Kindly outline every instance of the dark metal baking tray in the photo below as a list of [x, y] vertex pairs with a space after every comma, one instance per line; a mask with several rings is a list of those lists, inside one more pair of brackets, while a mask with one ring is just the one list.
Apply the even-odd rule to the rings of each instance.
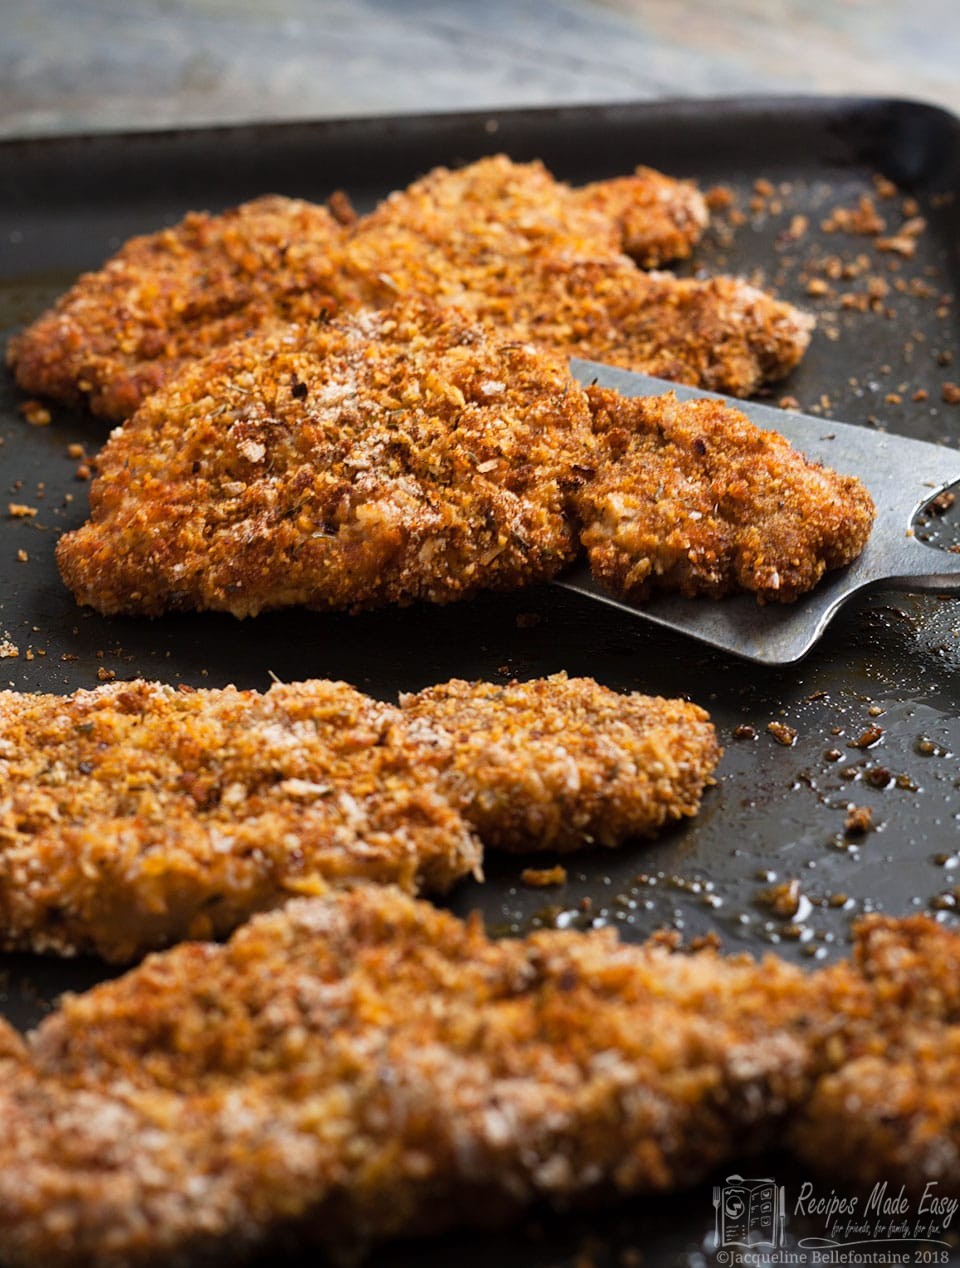
[[[649, 843], [575, 857], [565, 887], [539, 892], [519, 883], [522, 860], [490, 858], [486, 885], [463, 885], [450, 902], [459, 913], [478, 906], [498, 933], [545, 923], [613, 923], [635, 940], [666, 924], [690, 937], [716, 931], [730, 950], [769, 951], [814, 964], [844, 952], [851, 918], [872, 908], [900, 914], [930, 907], [949, 922], [960, 802], [960, 603], [872, 593], [843, 614], [810, 658], [786, 671], [747, 666], [563, 591], [546, 588], [444, 608], [413, 607], [352, 617], [287, 611], [243, 623], [209, 613], [154, 621], [108, 620], [76, 608], [57, 576], [52, 553], [57, 534], [83, 519], [87, 493], [66, 446], [78, 441], [94, 452], [106, 435], [103, 425], [60, 410], [49, 427], [28, 427], [17, 414], [18, 395], [6, 377], [0, 384], [0, 464], [5, 499], [39, 507], [35, 519], [7, 519], [0, 530], [0, 633], [21, 648], [19, 657], [0, 660], [0, 684], [59, 693], [96, 684], [100, 670], [206, 685], [269, 686], [269, 675], [341, 677], [384, 699], [452, 675], [492, 679], [552, 673], [589, 674], [616, 688], [689, 696], [711, 709], [727, 752], [698, 820]], [[802, 368], [775, 392], [834, 418], [955, 445], [960, 411], [940, 401], [959, 328], [952, 296], [960, 283], [960, 213], [951, 200], [960, 183], [960, 124], [933, 107], [894, 101], [803, 98], [645, 104], [12, 141], [0, 144], [0, 323], [7, 333], [38, 313], [84, 268], [97, 266], [126, 236], [174, 221], [190, 208], [219, 209], [269, 190], [319, 199], [345, 187], [361, 210], [437, 163], [456, 164], [501, 149], [518, 159], [543, 158], [558, 176], [577, 182], [624, 172], [641, 162], [731, 188], [749, 218], [732, 236], [712, 234], [687, 269], [759, 275], [787, 298], [828, 314]], [[714, 1224], [709, 1186], [674, 1198], [560, 1220], [544, 1217], [508, 1234], [468, 1235], [382, 1251], [376, 1264], [573, 1264], [582, 1254], [598, 1265], [632, 1262], [626, 1252], [639, 1245], [646, 1265], [701, 1262]], [[807, 295], [804, 265], [816, 254], [850, 260], [871, 249], [867, 240], [822, 231], [832, 206], [854, 204], [879, 172], [917, 199], [929, 223], [878, 312], [842, 309]], [[18, 1025], [32, 1025], [56, 993], [103, 977], [100, 965], [9, 956], [0, 960], [0, 1007]], [[775, 877], [799, 879], [809, 906], [791, 923], [759, 901]], [[870, 805], [878, 828], [858, 842], [843, 836], [848, 803]], [[790, 748], [765, 731], [769, 721], [784, 721], [798, 732]], [[847, 747], [874, 723], [884, 732], [872, 749]], [[808, 229], [797, 242], [783, 235], [793, 216], [806, 216]], [[765, 1172], [791, 1188], [786, 1163], [764, 1160]], [[922, 278], [926, 285], [896, 289], [898, 278]], [[736, 727], [753, 727], [754, 738], [733, 738]], [[863, 276], [836, 284], [862, 290]]]

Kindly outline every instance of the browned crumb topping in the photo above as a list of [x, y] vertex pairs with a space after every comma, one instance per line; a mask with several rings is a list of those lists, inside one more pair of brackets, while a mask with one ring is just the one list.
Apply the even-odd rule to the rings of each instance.
[[444, 789], [487, 844], [514, 850], [571, 850], [589, 842], [614, 847], [627, 838], [651, 835], [665, 824], [697, 813], [703, 791], [720, 756], [714, 730], [705, 711], [684, 701], [613, 692], [591, 680], [558, 674], [545, 679], [503, 685], [455, 680], [401, 698], [401, 707], [416, 737], [420, 721], [450, 738], [454, 757], [442, 778]]
[[770, 1136], [811, 1081], [810, 1045], [795, 1002], [805, 980], [799, 971], [777, 962], [725, 961], [708, 951], [686, 958], [660, 946], [619, 946], [612, 931], [587, 936], [551, 933], [491, 943], [480, 928], [389, 890], [369, 890], [299, 902], [249, 923], [226, 946], [187, 945], [152, 959], [119, 981], [67, 1000], [23, 1048], [10, 1034], [0, 1091], [0, 1253], [5, 1263], [101, 1268], [110, 1263], [195, 1259], [214, 1250], [233, 1263], [282, 1230], [339, 1250], [405, 1233], [433, 1231], [456, 1223], [502, 1221], [534, 1201], [566, 1204], [581, 1194], [663, 1190], [706, 1173], [745, 1141], [752, 1147]]
[[143, 399], [183, 365], [271, 320], [314, 316], [335, 306], [329, 291], [329, 254], [344, 232], [326, 209], [298, 200], [267, 195], [218, 216], [192, 212], [177, 226], [131, 240], [97, 272], [84, 274], [55, 306], [9, 344], [8, 358], [21, 388], [71, 404], [86, 403], [92, 412], [115, 420], [130, 416]]
[[790, 1131], [790, 1145], [804, 1165], [814, 1165], [864, 1191], [884, 1180], [920, 1196], [932, 1180], [939, 1195], [960, 1193], [960, 1105], [956, 1093], [960, 1071], [960, 935], [920, 916], [901, 920], [873, 918], [859, 925], [853, 960], [813, 977], [814, 988], [821, 993], [818, 1007], [832, 1011], [842, 1024], [822, 1049], [821, 1075]]
[[723, 958], [708, 947], [688, 956], [672, 952], [668, 938], [621, 946], [612, 931], [539, 933], [522, 940], [488, 941], [477, 921], [465, 923], [394, 891], [370, 888], [297, 902], [245, 925], [227, 945], [188, 944], [151, 959], [123, 978], [66, 1000], [25, 1043], [1, 1026], [0, 1257], [15, 1268], [41, 1263], [66, 1268], [220, 1257], [236, 1263], [285, 1233], [343, 1254], [388, 1237], [507, 1219], [527, 1205], [686, 1186], [723, 1164], [774, 1143], [787, 1144], [820, 1176], [867, 1187], [879, 1180], [920, 1193], [932, 1181], [946, 1194], [960, 1187], [960, 1105], [957, 1101], [960, 937], [927, 919], [870, 919], [859, 925], [853, 960], [808, 976], [777, 959]]
[[782, 436], [760, 430], [734, 408], [712, 400], [680, 402], [673, 396], [628, 399], [596, 386], [588, 391], [600, 445], [595, 476], [572, 495], [583, 526], [581, 538], [595, 575], [616, 591], [637, 599], [658, 588], [717, 597], [738, 590], [753, 590], [762, 600], [788, 602], [815, 585], [826, 570], [847, 564], [862, 551], [875, 518], [872, 500], [861, 482], [807, 461]]
[[240, 617], [293, 604], [352, 609], [417, 599], [444, 602], [471, 596], [482, 588], [508, 589], [551, 576], [573, 557], [577, 543], [564, 506], [569, 475], [591, 438], [587, 400], [562, 361], [523, 345], [496, 342], [455, 312], [414, 302], [305, 329], [282, 327], [233, 345], [192, 366], [149, 400], [103, 449], [91, 493], [91, 521], [61, 539], [56, 553], [63, 577], [79, 600], [107, 613], [148, 613], [187, 608], [227, 610]]
[[943, 382], [942, 389], [942, 398], [944, 402], [951, 405], [960, 404], [960, 385], [951, 381]]
[[[593, 183], [581, 188], [570, 190], [567, 196], [573, 206], [597, 211], [616, 228], [615, 244], [645, 268], [651, 268], [673, 260], [690, 257], [710, 218], [705, 200], [693, 182], [674, 180], [648, 167], [638, 167], [633, 175]], [[557, 186], [565, 192], [566, 186]]]
[[[317, 681], [275, 686], [264, 695], [234, 689], [194, 691], [134, 681], [61, 697], [0, 693], [0, 780], [9, 792], [0, 824], [0, 945], [64, 953], [87, 950], [122, 961], [179, 938], [223, 935], [254, 912], [331, 884], [377, 881], [442, 891], [481, 864], [474, 828], [486, 844], [510, 848], [567, 850], [598, 842], [612, 846], [695, 812], [720, 753], [706, 713], [683, 701], [617, 694], [592, 680], [557, 677], [509, 686], [453, 681], [404, 699], [402, 711], [369, 699], [344, 684]], [[97, 678], [110, 683], [116, 671], [100, 666]]]
[[[812, 319], [738, 279], [722, 277], [702, 281], [640, 271], [620, 254], [619, 228], [588, 201], [582, 205], [538, 163], [517, 165], [499, 155], [454, 172], [440, 168], [402, 192], [390, 196], [361, 225], [342, 250], [346, 268], [358, 286], [379, 303], [398, 292], [416, 292], [455, 304], [514, 338], [536, 342], [557, 351], [741, 395], [753, 393], [762, 381], [783, 376], [798, 363], [809, 341]], [[604, 182], [602, 189], [621, 191], [623, 186]]]
[[7, 357], [21, 387], [122, 420], [185, 364], [277, 319], [309, 323], [339, 308], [391, 304], [400, 296], [416, 294], [443, 304], [456, 304], [496, 329], [498, 339], [533, 340], [562, 354], [586, 356], [743, 395], [797, 364], [808, 343], [813, 320], [735, 278], [700, 281], [642, 272], [623, 252], [649, 265], [690, 253], [706, 222], [706, 204], [693, 186], [641, 167], [634, 175], [571, 190], [538, 163], [515, 164], [501, 154], [454, 172], [441, 168], [386, 200], [369, 216], [355, 222], [339, 198], [333, 212], [294, 200], [264, 197], [216, 217], [194, 212], [176, 227], [132, 240], [98, 272], [84, 275], [56, 306], [10, 343]]
[[373, 701], [342, 683], [315, 682], [275, 686], [265, 694], [233, 689], [195, 691], [137, 682], [113, 684], [67, 697], [0, 692], [0, 781], [6, 792], [0, 822], [0, 945], [44, 952], [94, 951], [109, 960], [124, 961], [181, 938], [223, 935], [256, 911], [332, 884], [370, 880], [443, 890], [480, 866], [480, 845], [436, 785], [440, 759], [431, 746], [414, 740], [397, 709]]

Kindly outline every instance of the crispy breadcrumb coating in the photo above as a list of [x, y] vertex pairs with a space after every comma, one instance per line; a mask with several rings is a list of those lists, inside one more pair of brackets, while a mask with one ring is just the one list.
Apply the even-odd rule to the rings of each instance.
[[412, 301], [381, 312], [368, 311], [309, 328], [281, 327], [214, 353], [150, 398], [126, 426], [115, 432], [98, 459], [89, 523], [60, 540], [56, 554], [64, 579], [80, 601], [103, 612], [156, 614], [171, 609], [219, 609], [241, 617], [289, 605], [355, 609], [411, 600], [447, 602], [487, 589], [508, 589], [551, 577], [576, 554], [576, 536], [564, 506], [570, 471], [592, 439], [588, 401], [562, 361], [525, 346], [498, 343], [455, 312]]
[[480, 867], [481, 845], [436, 785], [442, 755], [412, 737], [398, 709], [375, 702], [345, 684], [316, 681], [272, 687], [268, 692], [176, 689], [146, 682], [115, 683], [66, 697], [0, 692], [0, 946], [66, 954], [91, 951], [119, 963], [183, 938], [225, 935], [253, 912], [327, 885], [370, 880], [441, 891]]
[[615, 847], [628, 838], [652, 835], [667, 823], [697, 814], [703, 790], [720, 755], [713, 727], [703, 709], [684, 701], [615, 692], [586, 679], [557, 674], [545, 679], [501, 684], [455, 680], [400, 698], [407, 721], [421, 721], [452, 739], [453, 761], [442, 775], [442, 786], [487, 845], [509, 850], [573, 850], [590, 842]]
[[257, 691], [176, 689], [143, 682], [117, 683], [65, 697], [0, 692], [0, 946], [57, 952], [94, 951], [110, 961], [125, 961], [185, 937], [222, 936], [255, 912], [325, 885], [375, 881], [440, 892], [481, 866], [480, 843], [509, 848], [574, 848], [598, 841], [612, 846], [694, 813], [720, 753], [706, 713], [687, 702], [618, 695], [588, 679], [557, 677], [508, 687], [454, 682], [405, 698], [403, 711], [374, 701], [342, 683], [311, 681]]
[[[336, 306], [330, 286], [330, 252], [343, 237], [343, 229], [326, 209], [303, 201], [267, 195], [216, 216], [194, 212], [174, 227], [131, 239], [100, 270], [84, 274], [56, 305], [10, 342], [7, 357], [21, 388], [73, 405], [85, 403], [94, 414], [118, 421], [131, 415], [141, 402], [187, 363], [273, 319], [311, 318]], [[340, 278], [337, 295], [345, 290]]]
[[708, 223], [709, 215], [706, 201], [693, 182], [669, 178], [649, 167], [638, 166], [633, 175], [596, 182], [571, 190], [569, 196], [575, 204], [601, 212], [616, 225], [620, 249], [632, 257], [644, 268], [652, 268], [671, 261], [689, 257]]
[[636, 599], [661, 588], [716, 597], [740, 590], [753, 591], [763, 601], [790, 602], [816, 584], [826, 570], [848, 564], [863, 550], [876, 514], [871, 497], [860, 481], [810, 462], [778, 434], [759, 429], [737, 410], [714, 400], [680, 402], [672, 395], [628, 399], [608, 389], [593, 387], [587, 390], [601, 447], [594, 476], [572, 494], [582, 526], [581, 539], [595, 575], [615, 592]]
[[736, 278], [679, 279], [668, 273], [645, 274], [622, 254], [624, 185], [588, 187], [586, 196], [557, 198], [557, 187], [541, 164], [513, 164], [501, 155], [453, 172], [440, 168], [387, 199], [360, 224], [339, 255], [346, 273], [369, 302], [382, 303], [397, 294], [416, 292], [459, 307], [514, 339], [533, 341], [567, 356], [575, 355], [738, 395], [751, 394], [763, 381], [784, 376], [798, 363], [808, 344], [813, 319]]
[[552, 1203], [688, 1185], [722, 1161], [769, 1139], [807, 1084], [810, 1058], [797, 998], [804, 975], [782, 963], [672, 955], [662, 947], [619, 947], [614, 934], [539, 934], [522, 941], [490, 942], [479, 928], [387, 889], [300, 901], [248, 924], [225, 946], [188, 944], [151, 959], [124, 978], [63, 1002], [0, 1079], [0, 1257], [8, 1265], [125, 1265], [196, 1261], [206, 1254], [232, 1265], [280, 1233], [337, 1250], [465, 1222], [498, 1223], [537, 1199]]
[[499, 339], [535, 340], [563, 355], [578, 355], [742, 395], [792, 369], [807, 348], [811, 319], [737, 279], [679, 280], [668, 274], [644, 275], [622, 252], [650, 265], [690, 253], [706, 222], [704, 202], [693, 186], [641, 167], [634, 175], [575, 189], [555, 180], [541, 163], [517, 164], [500, 154], [453, 172], [441, 167], [386, 200], [369, 216], [356, 221], [342, 196], [332, 201], [334, 211], [271, 195], [216, 216], [194, 212], [174, 228], [132, 240], [98, 272], [85, 274], [54, 308], [11, 342], [7, 358], [21, 387], [117, 419], [125, 418], [186, 363], [278, 319], [309, 322], [336, 309], [388, 304], [413, 293], [460, 307], [497, 327]]
[[954, 1078], [960, 1046], [960, 936], [921, 918], [863, 921], [853, 961], [808, 974], [775, 958], [721, 957], [713, 948], [682, 956], [657, 938], [640, 947], [619, 944], [614, 931], [536, 933], [522, 940], [490, 941], [476, 920], [465, 923], [390, 888], [365, 888], [299, 901], [249, 922], [226, 945], [188, 944], [152, 957], [125, 977], [64, 1001], [25, 1042], [0, 1030], [0, 1258], [12, 1268], [100, 1268], [202, 1262], [237, 1263], [283, 1239], [345, 1255], [387, 1238], [504, 1221], [536, 1201], [556, 1206], [687, 1187], [719, 1166], [786, 1140], [827, 1183], [873, 1183], [950, 1195], [960, 1190], [960, 1126]]
[[860, 924], [853, 960], [818, 974], [822, 1008], [842, 1022], [830, 1030], [819, 1055], [820, 1077], [791, 1127], [790, 1146], [805, 1163], [824, 1170], [848, 1184], [867, 1189], [885, 1181], [894, 1191], [902, 1184], [915, 1194], [922, 1194], [929, 1184], [928, 1199], [960, 1196], [960, 933], [920, 916], [899, 920], [876, 916]]
[[501, 325], [507, 318], [516, 337], [534, 339], [545, 347], [563, 350], [566, 354], [741, 397], [751, 396], [766, 382], [782, 378], [798, 365], [808, 346], [814, 321], [806, 314], [735, 277], [721, 276], [702, 280], [677, 278], [667, 273], [644, 273], [622, 263], [548, 263], [530, 276], [511, 279], [513, 294], [501, 288], [480, 310], [485, 319]]

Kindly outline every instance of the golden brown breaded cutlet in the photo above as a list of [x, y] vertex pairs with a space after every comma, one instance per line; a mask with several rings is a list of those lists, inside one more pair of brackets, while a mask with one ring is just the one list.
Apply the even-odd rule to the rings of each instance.
[[714, 729], [702, 708], [684, 701], [615, 692], [591, 680], [559, 674], [544, 679], [503, 684], [454, 680], [400, 698], [401, 707], [417, 738], [421, 736], [418, 722], [451, 738], [452, 760], [441, 775], [441, 785], [487, 845], [510, 850], [573, 850], [590, 843], [616, 847], [628, 838], [652, 835], [666, 824], [697, 813], [703, 791], [720, 756]]
[[668, 273], [646, 274], [623, 254], [624, 187], [601, 185], [586, 196], [558, 195], [559, 187], [540, 164], [514, 164], [500, 155], [453, 172], [440, 167], [406, 189], [392, 195], [359, 224], [338, 255], [345, 273], [369, 302], [384, 303], [393, 295], [415, 292], [455, 305], [510, 337], [539, 344], [557, 352], [600, 361], [738, 395], [748, 395], [766, 380], [780, 378], [797, 364], [808, 344], [813, 319], [737, 278], [679, 279]]
[[575, 848], [599, 841], [612, 846], [695, 812], [720, 753], [707, 715], [692, 704], [610, 692], [591, 680], [557, 677], [504, 687], [453, 682], [407, 699], [404, 711], [373, 701], [345, 684], [316, 681], [274, 686], [269, 692], [177, 689], [144, 682], [106, 686], [67, 697], [0, 692], [0, 947], [60, 952], [94, 951], [108, 960], [123, 961], [186, 937], [222, 936], [255, 912], [327, 885], [372, 881], [440, 892], [481, 866], [480, 843], [509, 848]]
[[903, 920], [876, 916], [860, 923], [852, 961], [823, 971], [817, 978], [821, 1008], [836, 1019], [818, 1054], [819, 1078], [790, 1127], [789, 1146], [805, 1164], [826, 1169], [829, 1175], [865, 1190], [884, 1182], [894, 1191], [902, 1184], [918, 1196], [927, 1189], [927, 1199], [960, 1198], [960, 932], [919, 915]]
[[150, 398], [99, 454], [89, 523], [62, 538], [56, 552], [62, 575], [79, 600], [105, 613], [155, 614], [172, 609], [219, 609], [243, 616], [290, 605], [353, 609], [418, 600], [449, 602], [488, 589], [510, 589], [554, 575], [576, 552], [576, 534], [566, 515], [565, 492], [572, 467], [592, 441], [586, 397], [562, 359], [492, 338], [453, 311], [415, 301], [378, 312], [367, 311], [308, 328], [280, 328], [214, 353]]
[[952, 1079], [960, 1043], [960, 936], [923, 919], [863, 921], [854, 961], [808, 974], [777, 959], [674, 953], [661, 941], [622, 946], [613, 932], [539, 932], [521, 940], [490, 941], [476, 920], [465, 923], [390, 888], [366, 888], [298, 901], [251, 921], [225, 945], [187, 944], [151, 958], [124, 977], [65, 1000], [22, 1045], [10, 1031], [0, 1032], [0, 1258], [12, 1268], [103, 1268], [201, 1262], [238, 1263], [280, 1237], [345, 1255], [381, 1240], [507, 1220], [535, 1201], [557, 1206], [689, 1186], [721, 1164], [791, 1140], [815, 1173], [834, 1183], [870, 1183], [875, 1175], [919, 1193], [933, 1180], [940, 1195], [960, 1194], [960, 1123]]
[[223, 936], [255, 912], [331, 884], [377, 881], [439, 891], [480, 868], [481, 845], [436, 784], [442, 754], [413, 738], [400, 712], [340, 683], [312, 681], [271, 687], [270, 691], [190, 690], [140, 682], [115, 683], [68, 697], [0, 692], [0, 946], [44, 952], [92, 952], [119, 963], [185, 937]]
[[391, 890], [366, 888], [331, 899], [299, 900], [242, 928], [226, 946], [189, 944], [150, 959], [124, 978], [67, 1000], [29, 1039], [26, 1055], [0, 1080], [0, 1256], [5, 1264], [96, 1267], [197, 1261], [205, 1254], [234, 1265], [278, 1233], [337, 1250], [462, 1223], [496, 1224], [537, 1199], [552, 1203], [688, 1185], [723, 1160], [767, 1141], [809, 1083], [810, 1056], [798, 1000], [804, 975], [782, 963], [672, 955], [663, 948], [619, 946], [614, 934], [538, 934], [522, 941], [490, 942], [479, 928]]
[[600, 446], [595, 474], [571, 494], [582, 526], [581, 539], [595, 575], [615, 592], [636, 599], [660, 589], [717, 597], [739, 590], [753, 591], [763, 601], [790, 602], [815, 585], [825, 571], [849, 563], [863, 550], [876, 513], [871, 497], [860, 481], [810, 462], [780, 435], [757, 428], [740, 411], [713, 400], [680, 402], [672, 395], [628, 399], [609, 389], [590, 387], [588, 392]]
[[574, 190], [553, 178], [541, 163], [515, 164], [501, 154], [453, 171], [441, 167], [389, 198], [356, 225], [337, 209], [343, 226], [323, 208], [278, 197], [261, 198], [217, 217], [195, 213], [173, 228], [132, 240], [98, 272], [85, 274], [57, 305], [11, 342], [7, 357], [21, 386], [116, 420], [127, 417], [183, 364], [277, 319], [307, 322], [333, 310], [388, 304], [413, 293], [463, 308], [496, 325], [501, 339], [534, 339], [564, 355], [580, 355], [743, 395], [794, 367], [807, 345], [811, 319], [736, 279], [686, 280], [640, 272], [623, 251], [651, 264], [689, 253], [704, 227], [704, 203], [693, 187], [648, 170]]
[[272, 320], [315, 316], [336, 306], [330, 286], [330, 254], [345, 232], [325, 207], [278, 196], [264, 196], [216, 216], [192, 212], [178, 226], [130, 239], [100, 270], [84, 274], [56, 305], [11, 341], [6, 355], [20, 388], [71, 404], [86, 404], [94, 414], [118, 421], [130, 416], [141, 402], [184, 365]]

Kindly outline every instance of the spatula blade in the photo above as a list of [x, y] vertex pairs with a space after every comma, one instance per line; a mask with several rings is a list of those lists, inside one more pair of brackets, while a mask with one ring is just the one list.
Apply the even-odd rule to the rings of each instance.
[[583, 384], [598, 383], [632, 397], [673, 392], [681, 399], [714, 398], [740, 409], [759, 427], [780, 432], [811, 459], [863, 480], [877, 506], [877, 518], [870, 539], [860, 557], [847, 567], [828, 573], [815, 589], [792, 604], [759, 605], [751, 594], [714, 601], [661, 594], [636, 604], [607, 592], [592, 576], [585, 562], [556, 579], [559, 586], [754, 662], [780, 666], [798, 661], [813, 647], [843, 603], [856, 592], [881, 582], [907, 589], [957, 590], [960, 586], [960, 556], [926, 547], [915, 538], [910, 527], [917, 512], [944, 488], [960, 480], [960, 453], [945, 447], [727, 397], [597, 363], [572, 360], [572, 372]]

